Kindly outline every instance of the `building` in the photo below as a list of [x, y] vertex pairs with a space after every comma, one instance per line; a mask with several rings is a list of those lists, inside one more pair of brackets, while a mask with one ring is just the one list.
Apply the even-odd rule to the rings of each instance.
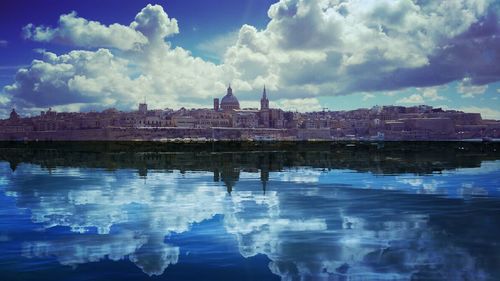
[[[240, 105], [238, 100], [234, 94], [232, 89], [230, 85], [229, 86], [226, 95], [222, 98], [220, 104], [220, 108], [224, 111], [238, 110], [240, 109]], [[218, 108], [216, 105], [217, 100], [215, 98], [214, 100], [214, 109]]]
[[139, 106], [139, 110], [138, 108], [139, 113], [144, 114], [146, 114], [148, 110], [147, 104], [145, 103], [140, 103]]
[[258, 127], [259, 122], [258, 111], [256, 110], [237, 110], [233, 116], [233, 127], [240, 128], [254, 128]]
[[265, 86], [264, 85], [263, 93], [262, 97], [260, 101], [261, 107], [261, 111], [266, 110], [270, 109], [269, 108], [269, 100], [268, 100]]
[[17, 112], [16, 113], [15, 109], [12, 109], [11, 114], [10, 112], [10, 116], [8, 120], [12, 121], [16, 121], [19, 120], [19, 116]]
[[224, 127], [232, 127], [232, 112], [228, 112], [212, 110], [204, 109], [196, 109], [189, 112], [188, 114], [194, 117], [197, 121], [196, 128], [203, 128]]
[[217, 112], [220, 110], [220, 103], [218, 98], [214, 98], [213, 110]]
[[500, 120], [482, 120], [480, 113], [468, 113], [452, 110], [435, 109], [429, 106], [404, 107], [400, 106], [377, 106], [370, 109], [364, 108], [347, 111], [321, 111], [302, 113], [290, 111], [286, 112], [278, 108], [270, 108], [267, 90], [264, 85], [260, 101], [260, 108], [248, 108], [240, 109], [240, 104], [230, 85], [223, 99], [214, 98], [213, 108], [181, 109], [177, 110], [165, 109], [148, 109], [147, 103], [141, 103], [136, 110], [129, 112], [120, 111], [112, 108], [99, 112], [56, 112], [51, 109], [42, 112], [37, 116], [23, 118], [13, 109], [8, 119], [0, 120], [0, 139], [7, 140], [15, 139], [66, 140], [107, 139], [114, 140], [145, 139], [149, 140], [160, 139], [191, 138], [233, 139], [312, 139], [365, 140], [369, 139], [400, 140], [441, 140], [495, 138], [500, 138]]

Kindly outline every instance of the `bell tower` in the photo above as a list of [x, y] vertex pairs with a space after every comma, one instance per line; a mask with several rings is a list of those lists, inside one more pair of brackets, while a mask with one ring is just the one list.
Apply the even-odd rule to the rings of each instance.
[[268, 100], [265, 86], [264, 85], [263, 93], [262, 97], [260, 101], [261, 106], [261, 110], [268, 110], [269, 108], [269, 100]]

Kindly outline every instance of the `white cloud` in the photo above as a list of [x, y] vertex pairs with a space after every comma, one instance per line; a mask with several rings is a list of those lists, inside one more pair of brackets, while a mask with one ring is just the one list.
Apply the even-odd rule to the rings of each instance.
[[175, 18], [170, 19], [161, 6], [149, 4], [137, 14], [134, 20], [128, 27], [117, 23], [106, 26], [96, 21], [91, 21], [77, 16], [76, 11], [60, 16], [58, 26], [54, 28], [43, 26], [36, 26], [30, 23], [23, 28], [24, 37], [35, 41], [46, 42], [56, 42], [86, 48], [99, 47], [114, 48], [126, 50], [137, 49], [146, 44], [155, 44], [162, 43], [164, 38], [179, 33], [177, 21]]
[[437, 87], [419, 88], [419, 90], [422, 94], [423, 98], [424, 98], [427, 100], [433, 101], [446, 100], [444, 97], [439, 95], [438, 92], [441, 87]]
[[[462, 33], [484, 13], [487, 5], [478, 3], [468, 2], [450, 4], [428, 2], [419, 6], [408, 1], [347, 1], [340, 3], [336, 1], [307, 1], [283, 0], [271, 6], [268, 13], [271, 19], [266, 29], [260, 31], [248, 26], [241, 27], [238, 43], [226, 53], [226, 62], [235, 66], [241, 73], [241, 77], [247, 81], [264, 77], [271, 79], [271, 74], [280, 74], [273, 85], [290, 95], [294, 94], [291, 87], [314, 85], [316, 93], [326, 94], [348, 93], [361, 90], [366, 87], [385, 87], [395, 81], [386, 82], [385, 76], [398, 69], [423, 67], [429, 64], [429, 58], [444, 40]], [[454, 17], [462, 17], [463, 21]]]
[[413, 94], [408, 97], [403, 98], [397, 101], [397, 103], [412, 104], [422, 104], [425, 102], [422, 96], [423, 95], [417, 94]]
[[170, 19], [167, 14], [164, 10], [162, 6], [158, 5], [153, 5], [149, 4], [139, 12], [135, 17], [135, 21], [130, 24], [130, 27], [140, 32], [146, 36], [152, 43], [161, 41], [162, 43], [164, 38], [179, 33], [179, 30], [177, 22], [175, 18]]
[[286, 110], [304, 112], [317, 111], [321, 111], [322, 107], [318, 99], [316, 98], [306, 98], [302, 99], [282, 99], [275, 101], [271, 102], [271, 106], [273, 107], [280, 108]]
[[457, 91], [461, 94], [463, 98], [474, 98], [475, 96], [483, 94], [487, 89], [488, 85], [473, 85], [470, 78], [464, 78], [457, 86]]
[[[201, 48], [226, 50], [218, 65], [193, 56], [190, 52], [180, 47], [172, 48], [164, 39], [180, 32], [177, 20], [169, 17], [160, 5], [149, 5], [140, 11], [129, 25], [113, 24], [108, 26], [79, 17], [74, 12], [60, 17], [58, 27], [35, 26], [31, 24], [25, 27], [25, 36], [33, 40], [68, 44], [92, 49], [88, 51], [73, 51], [67, 54], [56, 55], [45, 52], [44, 59], [34, 60], [30, 67], [19, 70], [15, 83], [4, 88], [4, 93], [13, 97], [12, 101], [26, 108], [54, 105], [85, 104], [99, 104], [129, 109], [146, 95], [149, 102], [157, 107], [208, 106], [213, 96], [221, 96], [228, 81], [241, 95], [241, 102], [248, 102], [252, 93], [258, 93], [264, 84], [277, 93], [282, 100], [275, 103], [302, 109], [301, 102], [314, 109], [322, 108], [315, 98], [322, 96], [401, 89], [419, 82], [400, 74], [430, 66], [432, 57], [444, 49], [448, 41], [463, 33], [488, 12], [491, 1], [464, 1], [460, 2], [426, 1], [415, 3], [404, 0], [363, 1], [359, 0], [338, 1], [330, 0], [282, 0], [271, 6], [268, 12], [271, 21], [261, 30], [249, 25], [242, 26], [236, 35], [227, 35], [202, 44]], [[436, 101], [444, 98], [430, 90], [400, 100], [401, 103], [419, 103], [425, 100]]]
[[9, 103], [10, 102], [10, 98], [8, 96], [4, 95], [0, 95], [0, 103], [1, 105], [5, 105]]
[[418, 92], [407, 97], [402, 98], [397, 101], [397, 103], [410, 104], [424, 104], [431, 101], [437, 101], [446, 100], [446, 98], [442, 96], [439, 95], [439, 90], [443, 89], [443, 87], [441, 86], [434, 86], [436, 87], [416, 88], [417, 91]]
[[395, 102], [398, 102], [396, 103], [417, 104], [424, 104], [427, 102], [431, 101], [435, 101], [446, 100], [446, 98], [438, 94], [439, 90], [443, 88], [442, 86], [435, 86], [437, 87], [417, 88], [418, 93], [410, 95], [410, 96], [402, 98]]
[[365, 93], [363, 96], [362, 100], [364, 101], [368, 101], [367, 100], [375, 98], [375, 95], [370, 93]]
[[383, 93], [383, 95], [387, 96], [392, 97], [400, 93], [398, 92], [400, 91], [391, 91]]
[[8, 41], [6, 40], [0, 40], [0, 47], [6, 47], [8, 45]]
[[30, 67], [20, 69], [16, 76], [16, 83], [5, 88], [6, 92], [14, 98], [24, 102], [26, 107], [61, 105], [76, 103], [101, 103], [105, 106], [114, 106], [115, 102], [126, 103], [133, 102], [142, 91], [139, 86], [147, 79], [142, 76], [132, 80], [128, 75], [127, 61], [116, 57], [108, 49], [100, 49], [94, 52], [90, 51], [73, 51], [67, 54], [58, 56], [54, 53], [46, 52], [42, 60], [34, 60]]
[[[149, 5], [137, 14], [135, 20], [127, 30], [132, 30], [145, 38], [147, 44], [124, 53], [102, 48], [94, 51], [77, 50], [60, 55], [45, 51], [40, 51], [44, 57], [33, 61], [31, 65], [18, 71], [15, 83], [4, 88], [6, 95], [12, 96], [12, 102], [27, 110], [49, 106], [82, 110], [101, 109], [112, 106], [127, 110], [136, 107], [137, 103], [145, 98], [157, 108], [174, 107], [192, 107], [210, 103], [211, 98], [215, 95], [222, 95], [225, 89], [225, 82], [232, 80], [235, 75], [231, 69], [225, 66], [219, 66], [194, 57], [187, 51], [179, 47], [173, 49], [162, 39], [178, 32], [176, 19], [170, 19], [160, 6]], [[94, 21], [92, 24], [76, 25], [87, 31], [79, 33], [86, 35], [71, 41], [77, 45], [84, 42], [97, 46], [102, 43], [92, 30], [112, 32], [107, 28]], [[59, 34], [77, 32], [61, 23], [54, 31]], [[119, 46], [132, 46], [137, 43], [133, 37], [125, 37], [129, 42]], [[242, 83], [234, 82], [236, 87]], [[87, 22], [82, 19], [77, 22]]]
[[135, 48], [142, 44], [146, 44], [148, 40], [143, 34], [128, 26], [124, 26], [119, 24], [114, 24], [107, 26], [95, 21], [89, 21], [83, 18], [77, 16], [76, 12], [72, 12], [59, 17], [58, 27], [54, 28], [29, 24], [23, 28], [24, 37], [35, 41], [46, 42], [53, 41], [80, 47], [109, 47], [127, 50]]

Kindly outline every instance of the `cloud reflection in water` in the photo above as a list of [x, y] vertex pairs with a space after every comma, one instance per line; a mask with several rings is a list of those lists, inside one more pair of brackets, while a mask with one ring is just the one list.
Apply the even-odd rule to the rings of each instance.
[[[14, 197], [18, 207], [30, 210], [33, 221], [47, 230], [53, 227], [67, 227], [73, 232], [57, 238], [24, 242], [23, 255], [29, 258], [41, 258], [55, 256], [60, 264], [71, 266], [108, 259], [115, 261], [128, 259], [150, 276], [163, 274], [168, 266], [182, 262], [180, 255], [182, 249], [168, 240], [171, 235], [189, 232], [193, 225], [208, 221], [222, 214], [224, 229], [236, 239], [240, 254], [246, 258], [262, 254], [270, 258], [269, 269], [284, 280], [405, 280], [420, 279], [485, 280], [489, 275], [468, 248], [457, 244], [433, 221], [450, 213], [463, 211], [467, 208], [462, 201], [430, 196], [416, 196], [399, 192], [348, 188], [367, 179], [376, 180], [374, 175], [341, 171], [320, 172], [306, 168], [274, 173], [268, 176], [267, 190], [261, 190], [258, 173], [246, 173], [240, 178], [240, 171], [232, 172], [230, 178], [206, 172], [153, 171], [148, 173], [146, 178], [138, 176], [134, 170], [110, 171], [80, 168], [58, 168], [49, 172], [37, 166], [22, 164], [14, 172], [0, 178], [5, 194]], [[434, 179], [435, 175], [406, 177], [398, 176], [384, 178], [387, 184], [405, 190], [407, 186], [425, 189], [431, 193], [439, 190], [429, 184], [445, 186], [456, 177]], [[2, 171], [7, 171], [7, 164], [2, 163]], [[214, 180], [223, 180], [227, 187]], [[313, 174], [314, 181], [307, 180]]]

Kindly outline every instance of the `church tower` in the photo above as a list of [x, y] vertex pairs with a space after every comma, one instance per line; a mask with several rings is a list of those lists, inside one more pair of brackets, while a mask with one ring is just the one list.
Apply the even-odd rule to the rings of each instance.
[[268, 110], [269, 108], [269, 100], [268, 100], [265, 86], [264, 85], [263, 93], [262, 97], [260, 101], [261, 106], [261, 110]]

